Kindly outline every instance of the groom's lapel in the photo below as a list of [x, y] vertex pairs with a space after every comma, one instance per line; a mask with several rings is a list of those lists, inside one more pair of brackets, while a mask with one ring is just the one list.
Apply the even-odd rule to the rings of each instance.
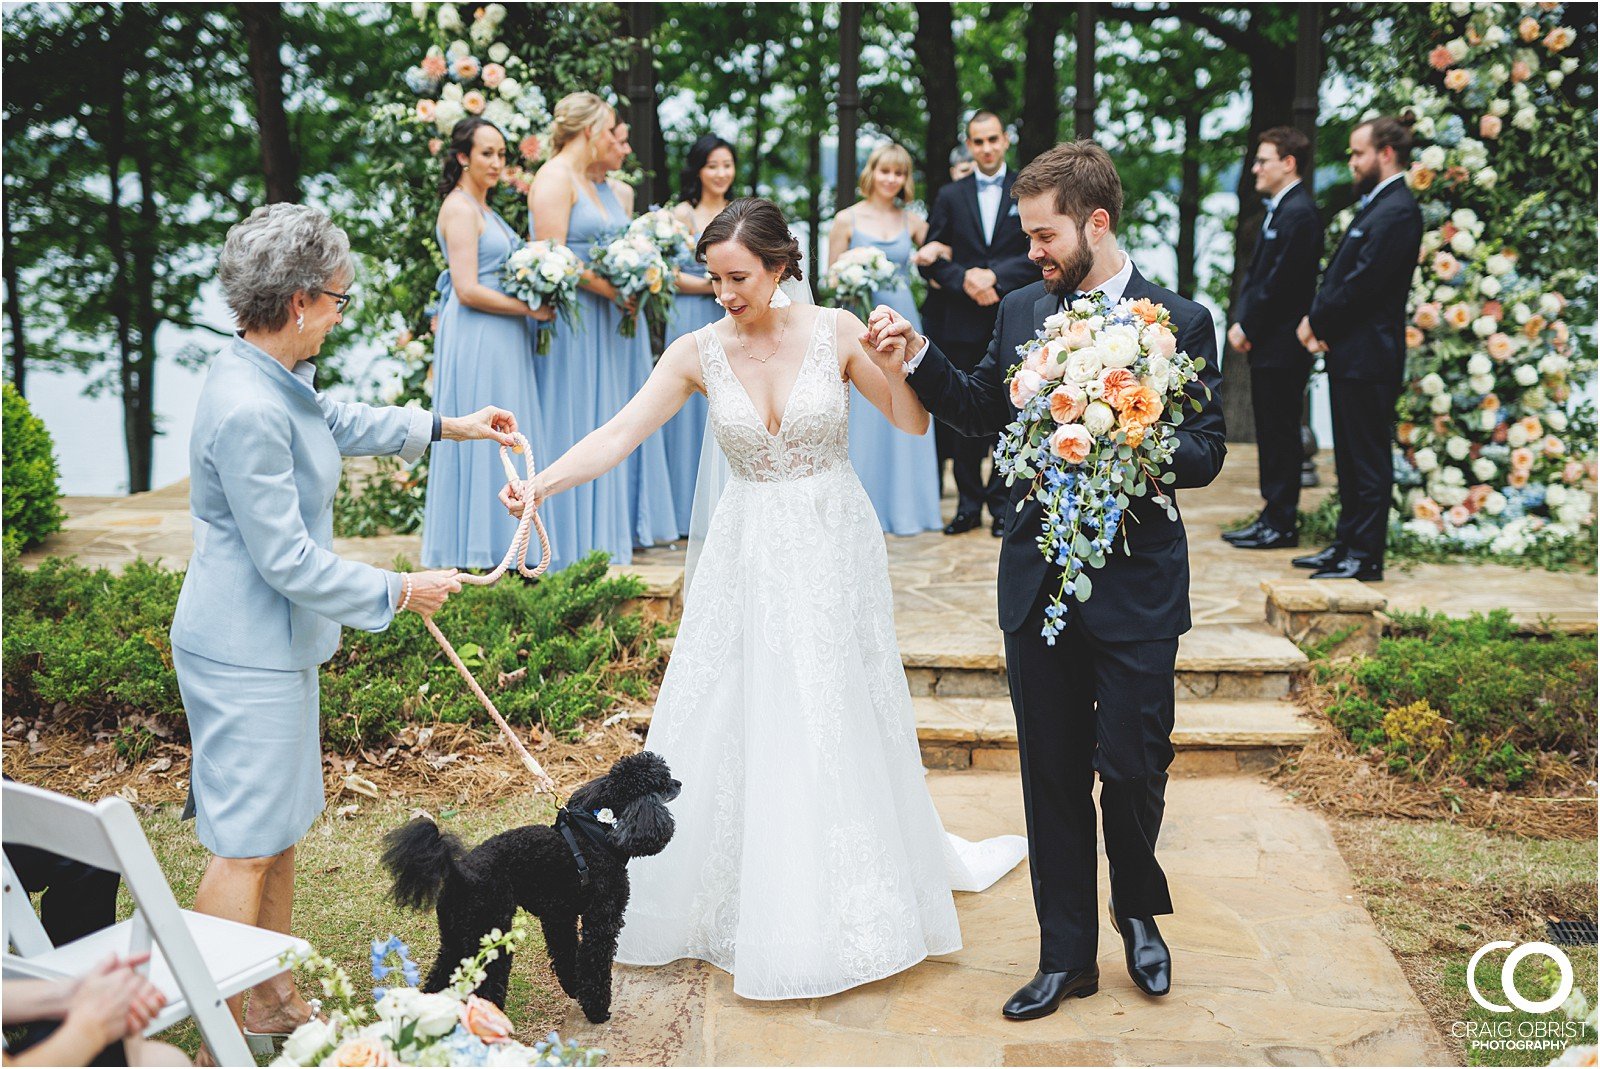
[[1131, 275], [1129, 281], [1123, 291], [1122, 298], [1128, 300], [1135, 300], [1150, 296], [1153, 291], [1153, 287], [1140, 273], [1135, 263], [1131, 265]]
[[962, 192], [962, 198], [970, 213], [975, 243], [980, 247], [984, 247], [982, 214], [977, 195], [978, 190], [976, 176], [976, 171], [959, 182], [966, 184]]

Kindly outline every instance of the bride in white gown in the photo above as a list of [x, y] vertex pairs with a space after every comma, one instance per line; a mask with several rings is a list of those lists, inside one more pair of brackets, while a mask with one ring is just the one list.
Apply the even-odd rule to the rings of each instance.
[[[672, 806], [678, 831], [663, 854], [631, 863], [632, 894], [615, 960], [647, 966], [696, 957], [733, 974], [735, 993], [753, 999], [817, 998], [882, 978], [962, 945], [951, 891], [980, 891], [1013, 867], [1027, 851], [1020, 835], [967, 843], [944, 832], [923, 778], [912, 704], [897, 645], [884, 535], [847, 455], [850, 382], [900, 429], [921, 434], [928, 418], [903, 380], [890, 382], [860, 347], [864, 326], [850, 313], [773, 299], [785, 277], [798, 277], [798, 250], [776, 205], [753, 199], [735, 202], [706, 228], [699, 248], [727, 317], [673, 343], [640, 393], [615, 417], [538, 475], [531, 490], [535, 501], [598, 476], [615, 465], [700, 389], [709, 399], [709, 422], [731, 475], [707, 525], [678, 634], [645, 745], [665, 758], [684, 788]], [[522, 506], [510, 487], [503, 497], [515, 512]]]

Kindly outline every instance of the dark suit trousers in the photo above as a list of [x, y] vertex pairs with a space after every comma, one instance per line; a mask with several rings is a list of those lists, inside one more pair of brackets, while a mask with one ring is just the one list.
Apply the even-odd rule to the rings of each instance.
[[1261, 520], [1278, 531], [1291, 532], [1296, 529], [1299, 498], [1302, 449], [1300, 431], [1303, 405], [1309, 370], [1251, 367], [1252, 400], [1258, 455], [1259, 490], [1265, 502]]
[[1330, 398], [1340, 510], [1336, 539], [1350, 554], [1382, 566], [1384, 558], [1393, 487], [1392, 443], [1398, 386], [1341, 378], [1330, 378]]
[[1154, 853], [1163, 815], [1166, 771], [1173, 757], [1175, 638], [1111, 643], [1088, 634], [1075, 610], [1053, 647], [1039, 635], [1053, 582], [1048, 582], [1021, 629], [1005, 635], [1009, 685], [1017, 723], [1033, 891], [1041, 932], [1040, 969], [1061, 972], [1095, 963], [1098, 949], [1097, 840], [1093, 791], [1095, 771], [1101, 778], [1100, 810], [1114, 900], [1121, 916], [1153, 916], [1173, 912], [1167, 882]]
[[[941, 477], [941, 493], [943, 464], [946, 459], [951, 460], [952, 472], [958, 495], [957, 514], [981, 513], [986, 505], [992, 518], [1003, 519], [1007, 513], [1008, 488], [997, 469], [992, 469], [986, 484], [982, 472], [982, 461], [992, 453], [999, 435], [969, 436], [962, 434], [939, 420], [934, 420], [936, 445]], [[986, 354], [987, 341], [967, 346], [954, 345], [948, 348], [935, 337], [935, 342], [957, 368], [971, 372]]]
[[41, 849], [18, 845], [7, 845], [6, 851], [20, 882], [28, 893], [43, 892], [40, 899], [40, 921], [53, 945], [60, 946], [116, 923], [116, 901], [120, 880], [120, 874], [84, 864]]

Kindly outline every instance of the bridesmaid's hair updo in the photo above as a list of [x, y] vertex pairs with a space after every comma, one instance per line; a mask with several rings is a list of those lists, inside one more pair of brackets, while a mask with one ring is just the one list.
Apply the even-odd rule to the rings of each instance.
[[592, 92], [580, 91], [565, 96], [555, 105], [549, 139], [553, 152], [557, 152], [586, 130], [592, 135], [599, 133], [607, 124], [614, 121], [615, 111], [603, 98]]
[[779, 282], [788, 279], [802, 280], [800, 243], [791, 233], [781, 210], [773, 202], [760, 198], [741, 198], [733, 202], [713, 219], [703, 231], [695, 252], [696, 262], [705, 263], [707, 250], [711, 247], [729, 241], [736, 242], [757, 256], [768, 270], [784, 267]]
[[505, 135], [491, 122], [478, 116], [470, 116], [461, 120], [452, 128], [439, 185], [440, 198], [447, 197], [456, 187], [465, 169], [457, 155], [471, 155], [477, 130], [486, 127]]

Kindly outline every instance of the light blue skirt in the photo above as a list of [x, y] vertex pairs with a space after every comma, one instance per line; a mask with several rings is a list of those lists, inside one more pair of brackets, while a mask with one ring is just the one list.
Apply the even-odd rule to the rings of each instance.
[[[681, 534], [687, 534], [694, 499], [696, 482], [707, 418], [707, 398], [697, 392], [690, 396], [680, 411], [664, 425], [660, 432], [666, 454], [673, 500]], [[676, 300], [666, 334], [667, 344], [724, 317], [724, 310], [713, 297], [700, 295], [679, 295]]]
[[[577, 326], [557, 320], [549, 353], [538, 361], [538, 389], [543, 420], [537, 462], [545, 469], [581, 439], [611, 419], [641, 389], [653, 368], [647, 326], [641, 321], [635, 338], [623, 338], [618, 331], [622, 314], [612, 302], [580, 290], [581, 318]], [[633, 547], [673, 542], [680, 534], [662, 437], [653, 434], [616, 468], [592, 482], [555, 495], [540, 506], [540, 515], [552, 542], [551, 572], [558, 571], [596, 549], [607, 551], [615, 564], [630, 564]]]
[[[849, 454], [852, 464], [873, 505], [883, 530], [900, 536], [941, 529], [939, 470], [932, 422], [925, 434], [917, 437], [896, 429], [883, 414], [852, 386], [849, 431]], [[907, 285], [874, 292], [872, 305], [885, 304], [905, 316], [920, 331], [920, 316]]]
[[174, 647], [173, 662], [191, 737], [191, 794], [200, 842], [214, 855], [229, 858], [269, 857], [300, 841], [324, 809], [318, 669], [276, 670], [226, 664]]

